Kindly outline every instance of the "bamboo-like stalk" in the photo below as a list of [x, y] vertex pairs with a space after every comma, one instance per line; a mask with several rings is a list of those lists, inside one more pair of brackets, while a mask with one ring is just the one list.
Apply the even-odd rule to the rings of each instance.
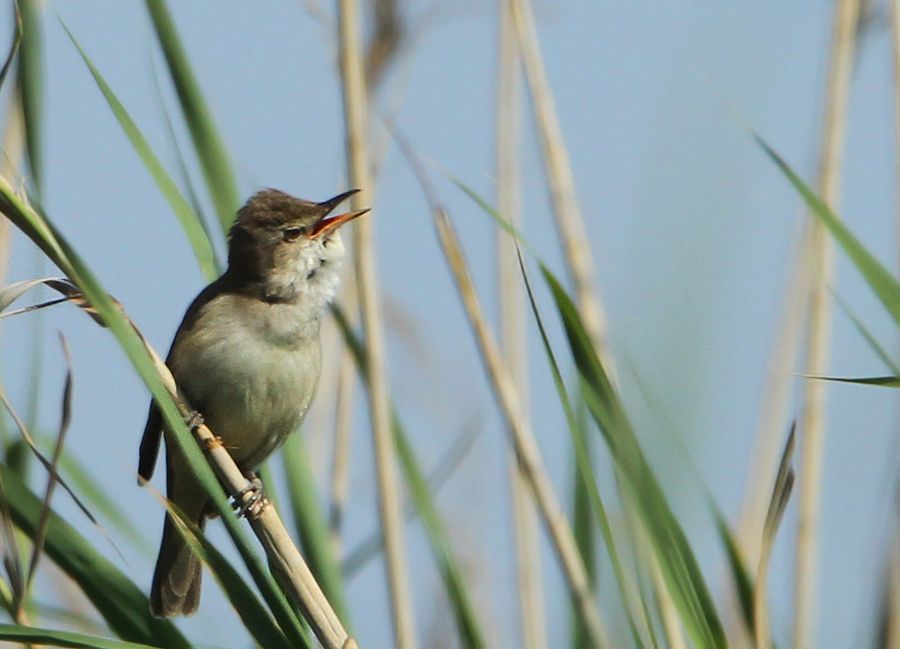
[[[395, 452], [390, 423], [390, 405], [387, 383], [372, 218], [358, 222], [355, 229], [356, 275], [361, 317], [365, 334], [366, 363], [369, 371], [368, 398], [377, 476], [379, 509], [385, 548], [385, 559], [395, 641], [397, 649], [413, 649], [416, 645], [414, 621], [404, 544], [404, 529], [395, 462]], [[367, 99], [359, 24], [359, 8], [356, 0], [338, 0], [338, 44], [346, 138], [348, 176], [352, 185], [363, 190], [352, 198], [355, 207], [361, 206], [371, 190], [371, 182], [367, 149]]]
[[[800, 428], [804, 437], [800, 455], [798, 516], [796, 542], [793, 646], [797, 649], [810, 649], [815, 646], [814, 632], [819, 511], [825, 421], [826, 381], [809, 380], [805, 383]], [[818, 192], [824, 202], [833, 208], [839, 203], [840, 169], [846, 125], [847, 100], [852, 70], [860, 0], [836, 0], [832, 35], [818, 176]], [[809, 301], [809, 321], [806, 374], [814, 376], [826, 375], [831, 337], [831, 303], [830, 288], [834, 271], [833, 244], [823, 225], [816, 219], [809, 226], [809, 258], [813, 272]]]
[[606, 320], [603, 307], [594, 284], [594, 266], [588, 238], [575, 189], [573, 174], [556, 111], [553, 96], [543, 64], [533, 15], [528, 0], [508, 0], [518, 38], [518, 42], [535, 117], [544, 167], [557, 229], [560, 238], [569, 277], [573, 284], [577, 305], [598, 356], [609, 366], [606, 339]]
[[[518, 155], [518, 143], [521, 119], [519, 65], [514, 28], [508, 0], [499, 0], [499, 36], [496, 129], [496, 168], [497, 204], [500, 213], [517, 229], [521, 223], [520, 179]], [[540, 549], [535, 504], [529, 497], [527, 480], [514, 452], [510, 451], [509, 476], [516, 549], [516, 566], [522, 645], [526, 649], [543, 649], [547, 645], [540, 564]], [[516, 381], [516, 387], [520, 395], [528, 395], [524, 299], [514, 242], [499, 225], [496, 230], [501, 341], [505, 358]]]

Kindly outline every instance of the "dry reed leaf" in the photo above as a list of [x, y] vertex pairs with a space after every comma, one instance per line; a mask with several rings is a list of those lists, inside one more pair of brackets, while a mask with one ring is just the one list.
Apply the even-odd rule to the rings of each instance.
[[769, 649], [771, 645], [771, 633], [769, 627], [767, 600], [767, 578], [771, 553], [774, 543], [775, 537], [791, 494], [795, 478], [795, 473], [792, 465], [796, 436], [796, 422], [791, 427], [782, 453], [765, 520], [760, 548], [760, 558], [754, 590], [754, 634], [757, 649]]
[[64, 444], [71, 420], [73, 380], [71, 356], [65, 337], [59, 333], [66, 369], [62, 398], [60, 423], [58, 428], [53, 454], [48, 471], [47, 484], [42, 502], [41, 514], [35, 534], [33, 538], [32, 549], [26, 580], [26, 585], [15, 605], [16, 609], [21, 609], [29, 592], [37, 571], [38, 564], [43, 551], [53, 494], [58, 480], [58, 467]]

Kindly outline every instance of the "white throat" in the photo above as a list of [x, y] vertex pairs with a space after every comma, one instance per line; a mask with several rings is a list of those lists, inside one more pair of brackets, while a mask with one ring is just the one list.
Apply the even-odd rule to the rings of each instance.
[[311, 309], [317, 309], [320, 316], [333, 299], [340, 280], [340, 270], [345, 251], [340, 235], [335, 231], [331, 236], [323, 240], [315, 240], [317, 254], [311, 255], [304, 254], [301, 262], [305, 272], [301, 286], [301, 301], [309, 304]]
[[304, 320], [318, 320], [334, 297], [339, 281], [340, 266], [345, 252], [339, 233], [335, 232], [324, 239], [314, 239], [306, 242], [298, 252], [295, 262], [267, 278], [265, 291], [267, 295], [272, 295], [291, 303], [299, 312], [300, 318]]

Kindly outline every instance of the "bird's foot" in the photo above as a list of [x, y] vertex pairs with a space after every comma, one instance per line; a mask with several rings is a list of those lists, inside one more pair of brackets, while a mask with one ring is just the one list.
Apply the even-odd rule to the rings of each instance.
[[246, 517], [257, 518], [269, 501], [266, 497], [261, 480], [256, 476], [251, 474], [247, 477], [249, 481], [249, 485], [240, 491], [238, 495], [234, 500], [234, 504], [238, 517]]
[[201, 413], [193, 409], [185, 418], [185, 422], [188, 427], [192, 433], [196, 432], [200, 426], [204, 425], [205, 421]]

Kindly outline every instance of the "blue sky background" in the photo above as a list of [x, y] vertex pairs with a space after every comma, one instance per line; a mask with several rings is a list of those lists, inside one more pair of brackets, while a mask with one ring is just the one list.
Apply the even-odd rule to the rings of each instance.
[[[542, 45], [587, 224], [616, 355], [622, 367], [633, 365], [655, 408], [628, 377], [623, 387], [634, 418], [720, 601], [726, 591], [724, 566], [691, 464], [732, 519], [739, 509], [768, 359], [802, 212], [799, 200], [750, 136], [756, 130], [808, 179], [814, 169], [831, 10], [830, 3], [621, 3], [545, 0], [536, 6]], [[46, 13], [45, 205], [48, 213], [160, 351], [167, 348], [181, 315], [204, 282], [177, 223], [126, 140], [59, 22], [67, 24], [172, 172], [176, 170], [154, 75], [159, 75], [165, 107], [178, 114], [142, 2], [56, 1]], [[474, 584], [496, 646], [515, 646], [517, 636], [502, 427], [417, 185], [401, 156], [389, 149], [375, 191], [374, 213], [390, 344], [389, 368], [395, 399], [426, 467], [433, 465], [467, 425], [481, 429], [473, 452], [438, 498]], [[170, 3], [169, 7], [240, 176], [242, 196], [269, 185], [307, 198], [324, 199], [344, 189], [342, 119], [332, 32], [333, 7], [325, 3], [326, 24], [312, 17], [300, 2], [241, 3]], [[440, 193], [464, 241], [484, 301], [495, 316], [494, 237], [490, 222], [442, 173], [446, 170], [489, 198], [493, 195], [496, 8], [492, 3], [417, 1], [404, 5], [411, 38], [373, 106], [373, 113], [390, 113], [421, 156], [431, 162]], [[896, 478], [896, 401], [889, 390], [835, 385], [830, 390], [824, 483], [817, 647], [865, 646], [873, 626]], [[148, 396], [109, 336], [72, 308], [47, 311], [38, 334], [45, 348], [42, 429], [55, 428], [63, 371], [55, 331], [64, 332], [73, 351], [76, 389], [69, 448], [136, 520], [151, 550], [119, 544], [126, 561], [108, 552], [138, 584], [148, 586], [163, 513], [150, 494], [134, 486], [137, 449]], [[850, 108], [841, 212], [861, 239], [890, 267], [896, 267], [897, 243], [889, 33], [884, 23], [869, 28], [859, 47]], [[533, 423], [558, 489], [568, 493], [570, 466], [564, 421], [532, 329]], [[527, 111], [522, 152], [525, 231], [544, 259], [563, 272]], [[354, 628], [364, 646], [387, 646], [390, 638], [381, 565], [375, 561], [348, 587]], [[353, 485], [347, 523], [349, 548], [375, 528], [374, 481], [366, 416], [356, 416]], [[420, 637], [448, 632], [439, 583], [418, 525], [409, 534]], [[29, 316], [3, 321], [3, 382], [18, 408], [25, 410], [29, 351], [37, 320]], [[789, 640], [794, 503], [790, 504], [771, 572], [773, 628], [780, 645]], [[891, 321], [840, 254], [835, 290], [890, 350], [896, 346]], [[209, 646], [245, 646], [209, 578], [200, 615], [183, 623], [190, 636]], [[885, 372], [847, 318], [836, 314], [832, 374], [860, 376]], [[553, 555], [543, 544], [550, 645], [559, 647], [568, 630], [567, 603]], [[26, 240], [15, 238], [10, 281], [35, 276], [35, 254]], [[101, 547], [107, 544], [60, 494], [56, 505]], [[308, 425], [306, 433], [324, 471], [328, 442]], [[564, 340], [553, 326], [557, 350], [564, 351]], [[688, 462], [674, 439], [682, 439], [692, 461]], [[0, 33], [11, 32], [8, 14]], [[213, 537], [226, 536], [213, 522]]]

